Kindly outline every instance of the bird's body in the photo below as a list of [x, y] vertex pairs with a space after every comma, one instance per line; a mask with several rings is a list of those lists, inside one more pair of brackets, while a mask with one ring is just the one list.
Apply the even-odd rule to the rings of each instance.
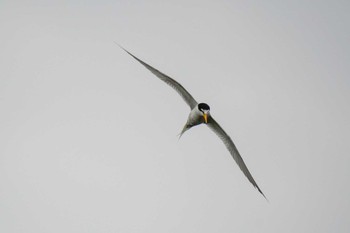
[[[181, 137], [183, 133], [193, 127], [203, 123], [207, 123], [204, 117], [204, 114], [206, 114], [206, 116], [210, 118], [210, 114], [209, 111], [210, 109], [208, 105], [204, 103], [199, 103], [201, 104], [197, 104], [191, 111], [189, 115], [186, 123], [183, 129], [180, 134], [180, 138]], [[202, 109], [202, 108], [204, 105], [206, 109]]]
[[215, 120], [210, 113], [210, 108], [208, 104], [204, 103], [198, 103], [184, 87], [175, 80], [156, 69], [141, 60], [135, 56], [119, 45], [125, 52], [126, 52], [139, 62], [149, 70], [160, 79], [176, 90], [179, 94], [189, 106], [191, 110], [186, 123], [180, 134], [180, 136], [188, 130], [193, 127], [202, 124], [206, 124], [213, 132], [217, 134], [219, 138], [223, 141], [226, 147], [244, 174], [253, 185], [266, 198], [261, 190], [250, 173], [238, 151], [236, 147], [231, 139], [228, 135]]

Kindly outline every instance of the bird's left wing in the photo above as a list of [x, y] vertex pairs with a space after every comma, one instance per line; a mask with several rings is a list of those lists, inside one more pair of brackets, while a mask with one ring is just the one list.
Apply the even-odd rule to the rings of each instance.
[[233, 158], [236, 162], [244, 174], [253, 185], [256, 189], [257, 188], [260, 193], [266, 198], [265, 196], [255, 181], [244, 162], [237, 149], [235, 145], [229, 136], [222, 128], [214, 119], [214, 118], [210, 117], [208, 120], [208, 124], [207, 125], [210, 129], [214, 131], [217, 136], [223, 141], [226, 147], [229, 151]]
[[139, 62], [149, 70], [160, 79], [173, 88], [184, 100], [189, 106], [191, 109], [192, 110], [197, 104], [197, 102], [185, 88], [179, 83], [170, 77], [151, 66], [141, 60], [119, 45], [118, 46], [120, 47], [126, 52]]

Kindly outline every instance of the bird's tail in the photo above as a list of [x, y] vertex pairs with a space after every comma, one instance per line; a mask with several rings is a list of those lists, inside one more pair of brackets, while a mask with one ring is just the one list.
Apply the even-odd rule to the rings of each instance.
[[182, 131], [178, 134], [180, 140], [181, 136], [190, 128], [187, 124], [183, 127]]

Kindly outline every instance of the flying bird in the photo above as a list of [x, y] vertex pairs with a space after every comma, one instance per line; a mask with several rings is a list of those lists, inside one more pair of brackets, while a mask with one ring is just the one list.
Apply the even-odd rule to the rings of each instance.
[[186, 89], [179, 83], [172, 78], [151, 66], [138, 58], [118, 44], [116, 43], [118, 46], [135, 59], [140, 63], [161, 80], [170, 86], [180, 95], [190, 108], [190, 113], [188, 117], [187, 121], [180, 134], [180, 137], [186, 131], [193, 127], [201, 124], [205, 124], [221, 139], [241, 170], [250, 182], [264, 197], [266, 200], [266, 197], [257, 184], [248, 169], [235, 145], [230, 137], [223, 129], [215, 120], [212, 116], [210, 112], [210, 108], [208, 104], [204, 103], [198, 103]]

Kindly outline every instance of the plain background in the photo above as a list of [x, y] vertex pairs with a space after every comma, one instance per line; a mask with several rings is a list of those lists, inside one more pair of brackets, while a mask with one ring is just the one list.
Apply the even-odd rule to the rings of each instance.
[[[350, 90], [350, 1], [160, 1], [79, 1], [0, 1], [0, 142], [0, 233], [83, 232], [150, 232], [344, 232], [350, 232], [350, 190], [349, 186]], [[139, 57], [183, 84], [197, 100], [210, 104], [212, 114], [233, 139], [257, 182], [268, 198], [269, 203], [254, 189], [239, 169], [219, 139], [204, 125], [191, 129], [179, 141], [177, 136], [186, 121], [189, 109], [178, 95], [113, 43], [117, 41]]]

